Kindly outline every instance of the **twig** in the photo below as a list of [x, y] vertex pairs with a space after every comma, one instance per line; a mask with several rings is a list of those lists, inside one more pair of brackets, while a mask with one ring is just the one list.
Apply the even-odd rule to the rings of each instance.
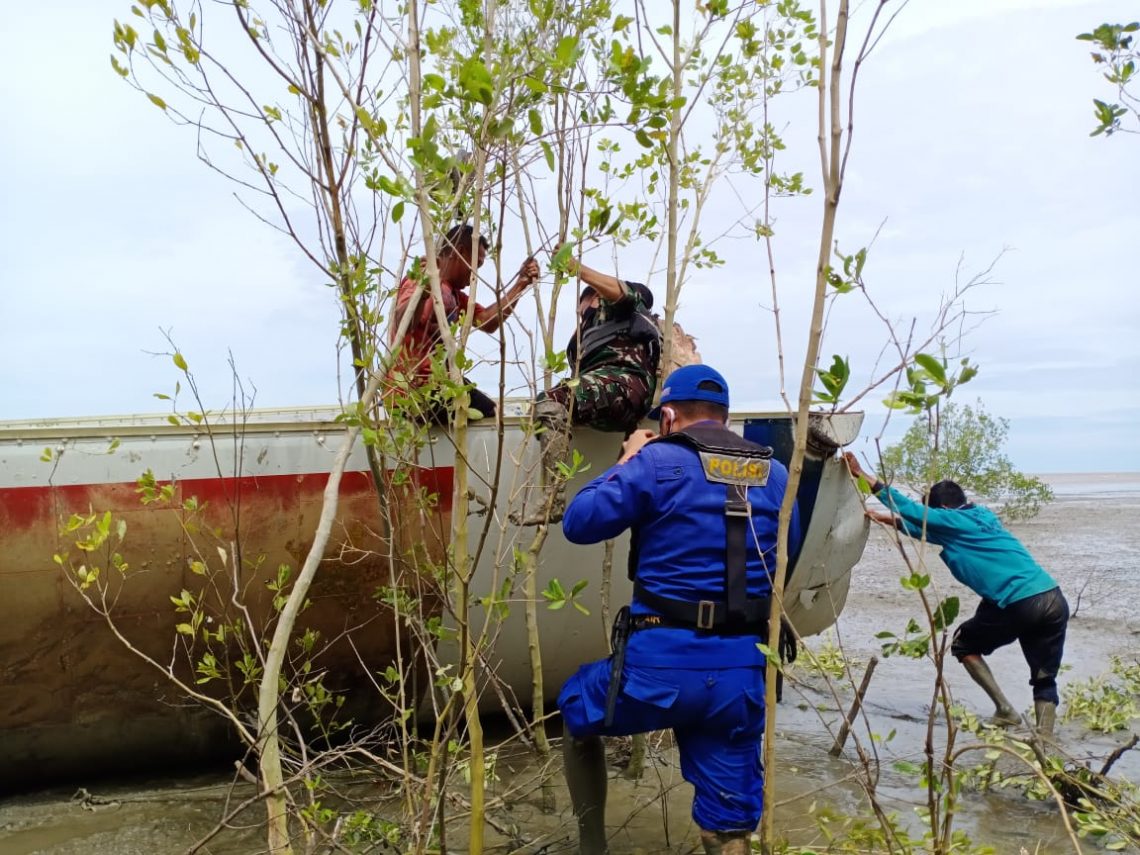
[[854, 700], [851, 706], [829, 753], [832, 757], [837, 757], [841, 754], [853, 723], [863, 702], [864, 697], [868, 689], [871, 678], [878, 663], [878, 657], [872, 656], [868, 664]]
[[1140, 741], [1140, 735], [1134, 734], [1129, 742], [1119, 747], [1110, 754], [1106, 760], [1099, 774], [1103, 777], [1107, 776], [1113, 765], [1128, 751], [1135, 747]]

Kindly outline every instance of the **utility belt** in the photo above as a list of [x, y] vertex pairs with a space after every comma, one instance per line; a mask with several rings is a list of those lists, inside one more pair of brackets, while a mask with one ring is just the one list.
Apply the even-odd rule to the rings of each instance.
[[611, 670], [606, 701], [604, 726], [610, 727], [613, 723], [629, 637], [634, 632], [658, 628], [682, 628], [724, 636], [756, 636], [765, 644], [767, 639], [770, 601], [767, 597], [746, 599], [744, 605], [744, 620], [729, 619], [727, 603], [708, 600], [695, 602], [678, 600], [661, 596], [648, 591], [638, 582], [634, 583], [634, 598], [659, 614], [632, 615], [629, 606], [622, 606], [616, 614], [611, 631]]
[[692, 622], [677, 620], [658, 615], [644, 614], [630, 616], [630, 633], [660, 628], [697, 630], [713, 635], [730, 637], [735, 636], [761, 636], [766, 634], [766, 629], [760, 627], [726, 628], [715, 630], [699, 630]]
[[741, 608], [742, 617], [730, 616], [727, 603], [722, 601], [704, 600], [696, 602], [672, 599], [650, 592], [639, 581], [635, 581], [633, 594], [636, 600], [658, 614], [653, 616], [648, 615], [638, 616], [633, 621], [641, 621], [645, 618], [657, 617], [658, 621], [644, 621], [637, 629], [651, 628], [655, 626], [690, 629], [724, 635], [743, 635], [766, 634], [770, 610], [770, 598], [745, 598]]

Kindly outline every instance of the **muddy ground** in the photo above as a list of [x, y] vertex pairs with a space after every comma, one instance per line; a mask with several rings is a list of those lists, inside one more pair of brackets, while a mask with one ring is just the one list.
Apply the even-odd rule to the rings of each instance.
[[[1064, 683], [1106, 672], [1111, 655], [1140, 656], [1140, 476], [1062, 476], [1054, 481], [1059, 498], [1031, 522], [1015, 528], [1039, 560], [1058, 579], [1076, 613], [1070, 623]], [[182, 852], [214, 827], [228, 799], [249, 794], [248, 785], [233, 786], [224, 772], [130, 783], [93, 782], [75, 799], [73, 787], [0, 801], [0, 855], [47, 853], [97, 855], [151, 855]], [[801, 846], [821, 843], [816, 817], [825, 809], [858, 816], [868, 813], [850, 753], [838, 759], [828, 755], [840, 708], [822, 680], [804, 670], [801, 663], [778, 711], [776, 829]], [[914, 776], [895, 769], [897, 761], [921, 761], [932, 692], [931, 663], [894, 657], [880, 660], [865, 703], [871, 732], [894, 738], [879, 747], [879, 799], [912, 828], [918, 828], [915, 810], [925, 802]], [[663, 736], [653, 740], [644, 779], [630, 782], [612, 765], [608, 819], [613, 853], [692, 852], [700, 848], [689, 814], [691, 790], [681, 779], [676, 754]], [[550, 816], [540, 812], [534, 763], [529, 756], [504, 748], [497, 762], [488, 843], [496, 851], [571, 852], [573, 839], [567, 796], [556, 774], [558, 811]], [[831, 641], [843, 644], [858, 680], [868, 659], [879, 651], [875, 632], [900, 630], [919, 607], [916, 597], [898, 586], [903, 567], [886, 535], [876, 533], [855, 573], [852, 595]], [[1017, 788], [964, 795], [958, 826], [999, 853], [1074, 851], [1056, 810], [1048, 803], [1027, 800]], [[1069, 754], [1098, 763], [1130, 734], [1094, 735], [1075, 722], [1059, 724], [1059, 742]], [[1016, 646], [997, 652], [990, 661], [1015, 705], [1029, 713], [1032, 703], [1025, 664]], [[235, 854], [261, 851], [260, 811], [238, 819], [249, 827], [220, 834], [202, 852]], [[955, 699], [972, 711], [989, 713], [988, 701], [952, 661], [947, 674]], [[977, 598], [956, 584], [932, 556], [931, 567], [940, 595], [959, 594], [965, 614], [971, 613]], [[1131, 751], [1114, 767], [1114, 774], [1140, 782], [1140, 751]], [[354, 797], [374, 802], [392, 794], [371, 782], [345, 784]], [[611, 759], [620, 764], [625, 744], [611, 745]], [[853, 693], [850, 685], [840, 688], [840, 703], [845, 708]], [[465, 844], [458, 827], [447, 843], [457, 849]], [[817, 637], [809, 643], [818, 650], [825, 642]], [[1096, 851], [1095, 843], [1083, 841], [1086, 851]]]

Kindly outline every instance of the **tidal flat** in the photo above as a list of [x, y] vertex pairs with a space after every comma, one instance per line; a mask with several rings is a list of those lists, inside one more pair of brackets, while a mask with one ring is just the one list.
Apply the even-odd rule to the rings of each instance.
[[[1060, 584], [1074, 613], [1069, 625], [1062, 686], [1107, 673], [1113, 655], [1134, 659], [1140, 656], [1140, 474], [1047, 476], [1057, 496], [1034, 520], [1011, 527]], [[191, 774], [172, 775], [140, 781], [79, 781], [68, 787], [7, 798], [0, 803], [0, 854], [162, 855], [183, 852], [214, 828], [225, 807], [253, 792], [249, 784], [234, 784], [226, 771]], [[866, 696], [866, 719], [855, 732], [869, 749], [875, 732], [880, 802], [914, 832], [920, 828], [917, 810], [926, 804], [925, 792], [908, 765], [921, 762], [935, 685], [931, 661], [881, 656], [878, 631], [899, 632], [922, 609], [916, 594], [898, 584], [906, 568], [886, 532], [874, 531], [862, 560], [854, 569], [850, 596], [839, 624], [829, 634], [807, 640], [813, 651], [842, 649], [856, 684], [872, 655], [880, 659]], [[834, 680], [836, 695], [802, 657], [791, 672], [777, 716], [775, 827], [789, 842], [822, 850], [821, 815], [871, 818], [857, 775], [852, 742], [843, 757], [829, 757], [835, 727], [854, 694], [851, 679]], [[701, 846], [689, 815], [692, 789], [682, 780], [677, 755], [666, 734], [651, 736], [644, 775], [638, 782], [626, 779], [619, 768], [628, 755], [628, 742], [612, 740], [607, 822], [612, 853], [696, 852]], [[542, 813], [533, 756], [514, 743], [499, 750], [489, 797], [488, 852], [574, 852], [573, 820], [557, 766], [554, 775], [557, 810]], [[956, 825], [977, 844], [989, 844], [997, 853], [1062, 853], [1074, 850], [1054, 804], [1027, 799], [1018, 787], [963, 792]], [[1059, 721], [1058, 740], [1065, 753], [1098, 767], [1103, 759], [1131, 736], [1129, 731], [1094, 734], [1077, 721]], [[201, 852], [234, 855], [264, 851], [260, 808], [238, 815], [233, 828], [216, 836]], [[994, 653], [989, 662], [1012, 702], [1028, 714], [1032, 706], [1027, 667], [1017, 646]], [[945, 673], [956, 704], [983, 717], [991, 712], [987, 699], [951, 659]], [[384, 812], [395, 796], [389, 786], [366, 777], [334, 783], [345, 795]], [[952, 580], [932, 549], [926, 557], [935, 596], [959, 596], [963, 618], [973, 612], [978, 598]], [[1140, 748], [1125, 753], [1112, 769], [1113, 776], [1140, 782]], [[449, 850], [466, 849], [461, 819], [446, 838]], [[1095, 842], [1083, 840], [1085, 851], [1098, 851]], [[1140, 732], [1140, 719], [1132, 719], [1130, 731]], [[1025, 771], [1002, 765], [1005, 775]]]

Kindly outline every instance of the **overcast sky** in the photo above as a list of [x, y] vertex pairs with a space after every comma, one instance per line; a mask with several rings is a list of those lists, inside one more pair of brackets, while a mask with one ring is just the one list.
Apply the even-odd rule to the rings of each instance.
[[[964, 344], [983, 372], [961, 395], [1012, 421], [1010, 452], [1016, 464], [1033, 472], [1140, 470], [1135, 434], [1140, 414], [1140, 316], [1138, 300], [1140, 137], [1091, 138], [1091, 98], [1109, 95], [1076, 35], [1102, 22], [1135, 19], [1134, 2], [913, 1], [864, 71], [856, 111], [856, 139], [836, 237], [847, 252], [866, 245], [881, 228], [865, 273], [878, 303], [891, 318], [927, 321], [941, 294], [952, 288], [960, 258], [968, 275], [987, 266], [1005, 249], [988, 284], [970, 296], [970, 308], [995, 312]], [[111, 21], [129, 14], [127, 1], [66, 0], [10, 5], [3, 19], [11, 38], [0, 58], [0, 94], [9, 114], [0, 142], [4, 171], [0, 236], [0, 420], [153, 411], [176, 378], [169, 361], [146, 354], [168, 349], [159, 329], [169, 328], [196, 370], [212, 406], [223, 406], [230, 395], [227, 349], [257, 389], [259, 406], [328, 404], [337, 398], [336, 302], [292, 246], [250, 217], [225, 183], [195, 160], [193, 135], [175, 127], [109, 69]], [[698, 338], [704, 360], [726, 371], [738, 406], [775, 404], [778, 391], [766, 270], [759, 245], [727, 246], [725, 269], [695, 274], [683, 298], [680, 319]], [[801, 353], [815, 250], [819, 194], [781, 210], [777, 233], [788, 364]], [[854, 297], [832, 310], [824, 353], [850, 356], [860, 382], [870, 376], [885, 337], [865, 306]], [[789, 118], [790, 160], [818, 187], [810, 103]], [[641, 248], [622, 254], [621, 274], [648, 281], [660, 298], [664, 285], [659, 271], [640, 270]], [[884, 411], [877, 393], [866, 400], [871, 436]], [[521, 247], [503, 260], [511, 268], [522, 258]], [[586, 260], [605, 267], [608, 255]]]

